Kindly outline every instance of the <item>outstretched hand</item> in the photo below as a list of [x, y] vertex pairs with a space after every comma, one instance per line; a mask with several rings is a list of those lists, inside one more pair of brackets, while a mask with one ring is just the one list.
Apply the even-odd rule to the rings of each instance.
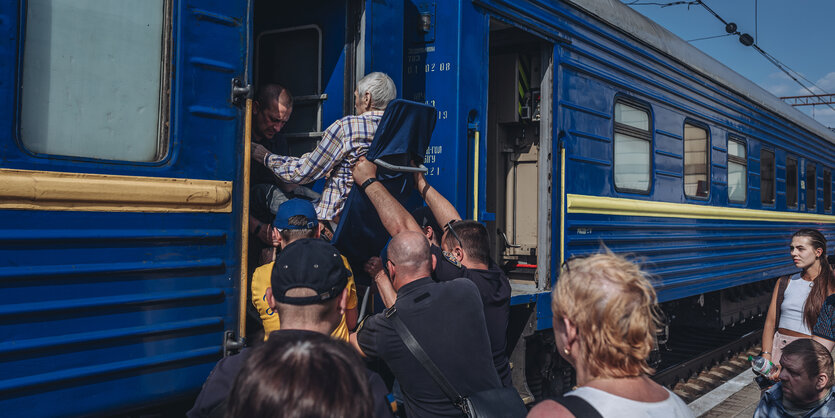
[[370, 258], [364, 265], [364, 269], [372, 278], [376, 278], [377, 274], [382, 270], [382, 261], [380, 257], [375, 257]]
[[265, 147], [260, 144], [252, 143], [251, 146], [251, 158], [256, 161], [266, 166], [266, 158], [269, 152]]
[[376, 174], [377, 168], [376, 164], [367, 160], [365, 156], [358, 157], [359, 158], [354, 166], [352, 174], [355, 184], [361, 185], [370, 178], [376, 178]]

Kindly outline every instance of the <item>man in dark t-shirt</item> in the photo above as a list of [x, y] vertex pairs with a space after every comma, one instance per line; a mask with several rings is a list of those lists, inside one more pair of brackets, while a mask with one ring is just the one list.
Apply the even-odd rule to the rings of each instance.
[[[378, 286], [389, 286], [398, 294], [392, 306], [423, 349], [441, 371], [456, 391], [465, 396], [502, 386], [494, 367], [478, 289], [470, 280], [460, 279], [439, 283], [430, 278], [433, 261], [428, 241], [419, 232], [407, 231], [395, 236], [388, 245], [386, 265], [390, 282], [377, 281]], [[444, 393], [440, 387], [405, 345], [384, 312], [365, 319], [351, 341], [366, 356], [384, 360], [400, 383], [408, 417], [440, 416], [462, 416], [463, 414]]]
[[[415, 185], [428, 205], [429, 213], [425, 209], [413, 211], [414, 217], [378, 182], [373, 182], [363, 190], [377, 210], [383, 224], [392, 237], [403, 231], [419, 231], [432, 243], [431, 250], [437, 261], [432, 276], [437, 281], [442, 282], [464, 277], [474, 283], [479, 290], [495, 368], [504, 386], [511, 387], [512, 383], [508, 358], [506, 352], [507, 330], [509, 318], [511, 289], [509, 280], [504, 273], [489, 256], [489, 242], [486, 228], [478, 222], [472, 220], [462, 221], [455, 207], [425, 180], [423, 173], [416, 173]], [[366, 180], [376, 176], [376, 165], [361, 157], [354, 169], [353, 174], [356, 184], [364, 184]], [[366, 271], [374, 278], [380, 273], [382, 267], [378, 257], [366, 263]], [[385, 295], [381, 289], [383, 299], [394, 299], [394, 295]]]
[[506, 349], [506, 334], [509, 320], [511, 288], [509, 281], [505, 274], [489, 256], [489, 248], [486, 228], [482, 224], [472, 220], [453, 222], [442, 237], [442, 249], [432, 245], [432, 252], [438, 260], [433, 275], [437, 281], [443, 282], [460, 278], [467, 278], [478, 288], [483, 308], [494, 364], [504, 386], [508, 387], [512, 386], [511, 374]]

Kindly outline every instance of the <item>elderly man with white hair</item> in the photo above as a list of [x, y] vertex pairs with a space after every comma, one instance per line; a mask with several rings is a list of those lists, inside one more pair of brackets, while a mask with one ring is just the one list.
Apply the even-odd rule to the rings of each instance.
[[273, 154], [258, 144], [252, 145], [252, 157], [273, 171], [277, 177], [288, 183], [297, 184], [308, 183], [327, 176], [322, 196], [316, 206], [317, 215], [320, 221], [329, 221], [331, 228], [335, 227], [348, 193], [353, 185], [352, 167], [360, 156], [365, 155], [372, 141], [379, 122], [388, 103], [396, 97], [396, 88], [391, 78], [382, 72], [374, 72], [367, 75], [360, 80], [354, 93], [357, 116], [346, 116], [335, 122], [327, 128], [315, 149], [299, 157], [284, 156]]

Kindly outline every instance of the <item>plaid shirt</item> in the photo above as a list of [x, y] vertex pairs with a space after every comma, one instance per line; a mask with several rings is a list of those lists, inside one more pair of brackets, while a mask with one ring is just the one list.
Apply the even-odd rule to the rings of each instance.
[[383, 111], [368, 111], [359, 116], [346, 116], [329, 126], [314, 150], [299, 157], [293, 157], [268, 154], [265, 165], [274, 171], [277, 176], [288, 183], [303, 184], [327, 177], [322, 196], [316, 207], [317, 216], [321, 220], [332, 220], [341, 213], [346, 197], [353, 185], [352, 168], [360, 156], [365, 155], [372, 141]]
[[[793, 417], [785, 409], [783, 405], [783, 399], [781, 383], [777, 383], [767, 390], [763, 395], [754, 414], [753, 418], [776, 418]], [[835, 416], [835, 397], [833, 397], [833, 391], [831, 388], [822, 404], [801, 416], [804, 418], [819, 417], [830, 417]]]

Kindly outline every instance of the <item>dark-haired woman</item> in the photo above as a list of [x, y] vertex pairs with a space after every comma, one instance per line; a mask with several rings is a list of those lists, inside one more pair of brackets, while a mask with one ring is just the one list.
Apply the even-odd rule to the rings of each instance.
[[762, 355], [770, 360], [775, 364], [779, 364], [782, 348], [792, 341], [802, 338], [811, 338], [811, 330], [815, 325], [825, 300], [835, 288], [832, 270], [826, 258], [826, 239], [819, 231], [812, 229], [802, 229], [793, 234], [790, 248], [793, 261], [796, 267], [800, 268], [801, 272], [781, 277], [775, 285], [762, 336]]

